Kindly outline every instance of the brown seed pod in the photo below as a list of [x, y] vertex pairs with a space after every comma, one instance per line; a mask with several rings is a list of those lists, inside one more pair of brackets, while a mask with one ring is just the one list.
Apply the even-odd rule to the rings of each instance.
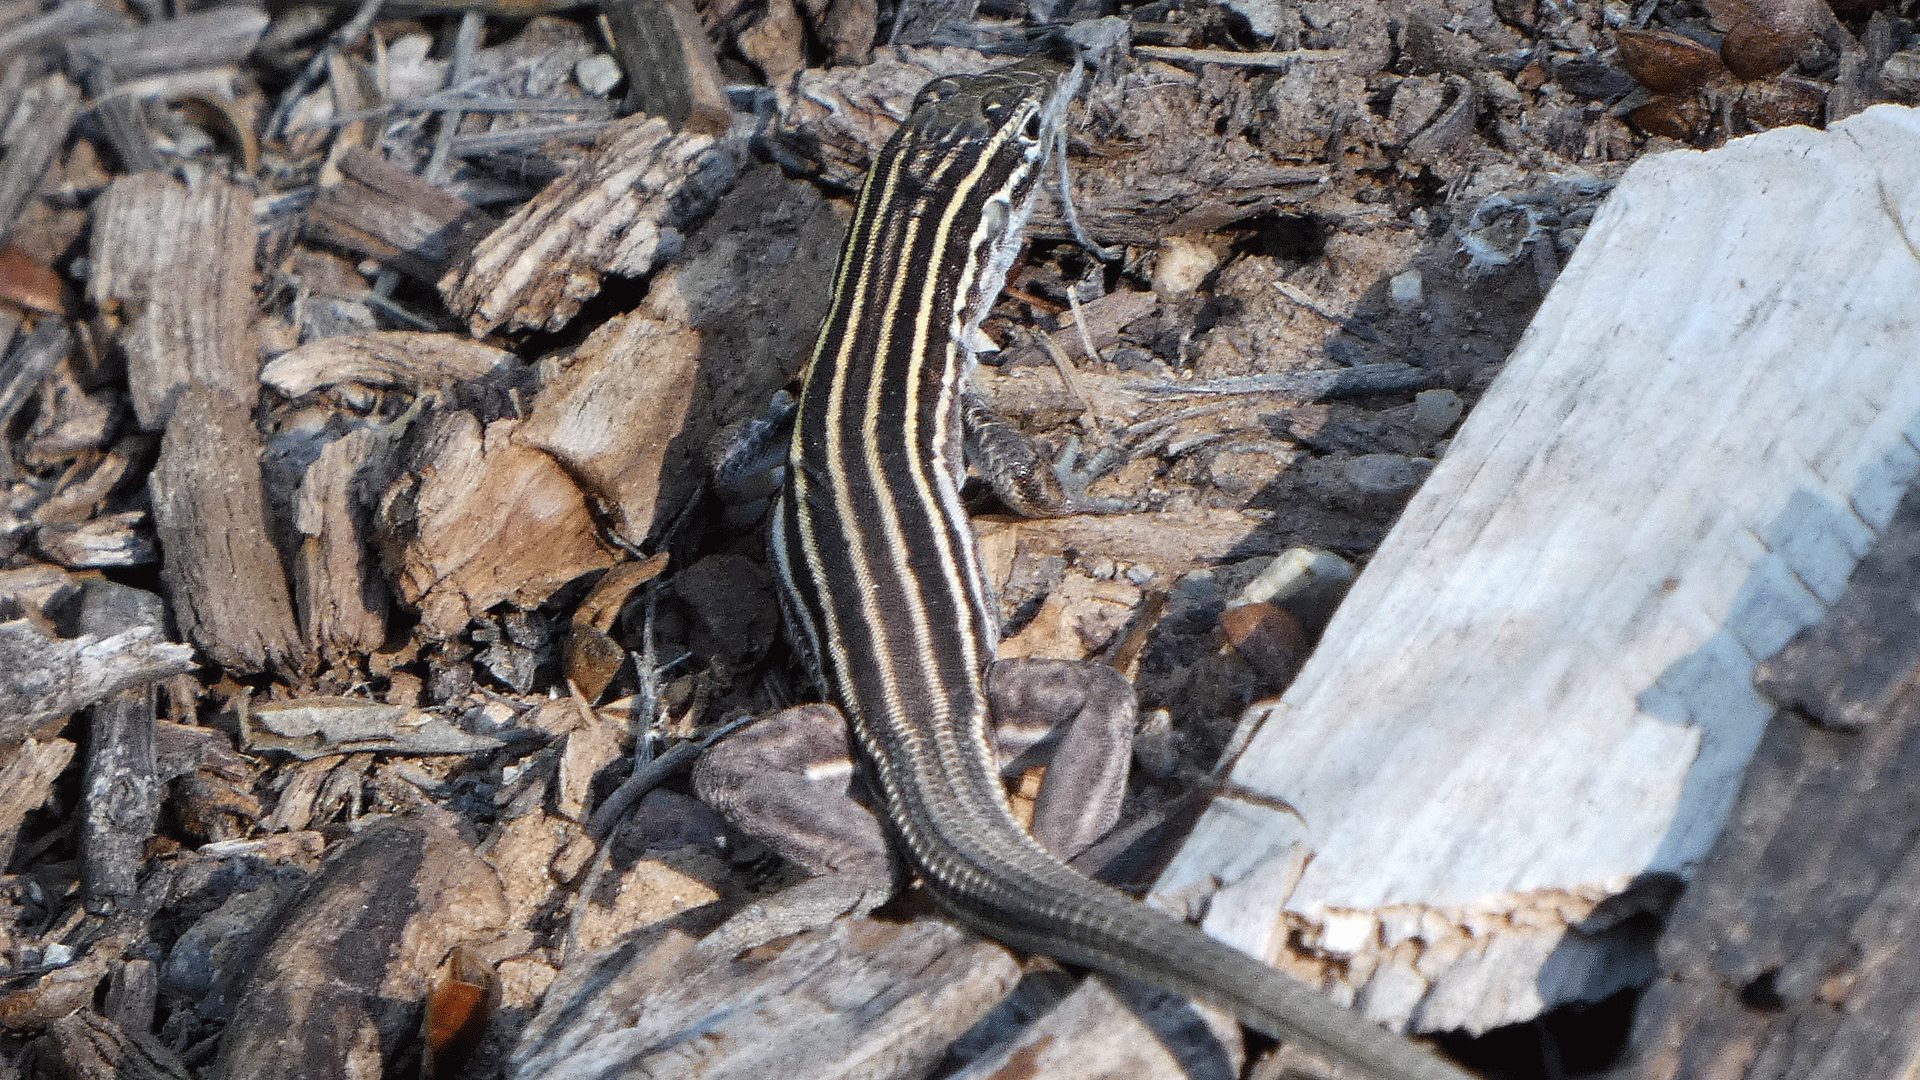
[[1679, 93], [1699, 88], [1723, 66], [1719, 55], [1709, 47], [1689, 38], [1668, 32], [1620, 29], [1614, 35], [1624, 69], [1641, 86], [1656, 93]]
[[1701, 99], [1703, 95], [1688, 93], [1684, 94], [1659, 94], [1629, 115], [1634, 125], [1651, 135], [1662, 136], [1684, 142], [1694, 142], [1707, 131], [1713, 119], [1713, 110]]
[[1819, 6], [1824, 0], [1758, 0], [1744, 17], [1730, 27], [1722, 42], [1721, 57], [1727, 68], [1740, 79], [1751, 81], [1781, 74], [1794, 64], [1812, 43], [1823, 14]]
[[1742, 94], [1739, 106], [1748, 124], [1757, 130], [1796, 125], [1820, 127], [1825, 116], [1827, 91], [1824, 85], [1798, 77], [1788, 76], [1751, 86]]

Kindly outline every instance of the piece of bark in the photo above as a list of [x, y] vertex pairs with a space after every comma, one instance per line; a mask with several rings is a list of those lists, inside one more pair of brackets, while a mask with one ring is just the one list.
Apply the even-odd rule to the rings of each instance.
[[901, 924], [851, 917], [796, 937], [783, 947], [752, 951], [740, 959], [690, 952], [684, 935], [642, 934], [567, 965], [513, 1053], [512, 1074], [519, 1080], [550, 1077], [671, 1075], [716, 1080], [723, 1077], [843, 1078], [880, 1079], [922, 1076], [944, 1054], [947, 1044], [967, 1030], [1002, 998], [1018, 978], [1018, 967], [1003, 948], [936, 919]]
[[[141, 861], [158, 819], [160, 797], [155, 736], [156, 714], [155, 687], [149, 685], [120, 692], [91, 709], [81, 800], [80, 843], [83, 894], [90, 911], [98, 915], [113, 912], [137, 894]], [[142, 627], [164, 632], [165, 605], [157, 595], [102, 579], [88, 582], [80, 618], [82, 632], [104, 636]]]
[[12, 472], [14, 467], [12, 448], [3, 437], [19, 409], [39, 392], [41, 386], [58, 364], [68, 356], [72, 345], [72, 335], [63, 321], [44, 318], [30, 335], [16, 343], [0, 364], [0, 474]]
[[769, 0], [752, 23], [734, 35], [735, 44], [743, 56], [760, 69], [769, 85], [785, 85], [807, 65], [803, 51], [804, 33], [799, 12], [792, 0]]
[[10, 860], [20, 828], [27, 814], [44, 804], [52, 797], [54, 784], [71, 759], [76, 749], [73, 743], [63, 739], [39, 740], [28, 738], [5, 752], [6, 760], [0, 767], [0, 860]]
[[253, 276], [256, 235], [251, 192], [213, 176], [190, 188], [158, 172], [115, 178], [95, 208], [87, 298], [117, 321], [119, 339], [127, 358], [129, 388], [136, 416], [143, 430], [165, 429], [176, 401], [189, 385], [204, 386], [227, 398], [241, 415], [250, 414], [257, 396], [259, 367], [254, 319]]
[[902, 0], [897, 9], [888, 37], [888, 43], [897, 46], [922, 46], [935, 43], [943, 37], [942, 31], [950, 24], [958, 28], [974, 19], [978, 6], [978, 0]]
[[497, 749], [505, 743], [497, 737], [469, 733], [443, 717], [421, 709], [351, 698], [314, 696], [271, 703], [247, 711], [241, 731], [249, 749], [279, 751], [303, 760], [360, 753], [409, 754], [467, 754]]
[[[951, 1080], [1073, 1080], [1097, 1076], [1128, 1077], [1134, 1080], [1192, 1080], [1199, 1077], [1232, 1077], [1241, 1075], [1245, 1057], [1242, 1031], [1230, 1016], [1197, 1007], [1184, 998], [1134, 982], [1114, 983], [1100, 977], [1084, 979], [1060, 1000], [1040, 1003], [1046, 1010], [1033, 1022], [1016, 1028], [989, 1051], [950, 1075]], [[1018, 990], [996, 1013], [1008, 1011], [1020, 995]], [[982, 1038], [984, 1023], [968, 1039]]]
[[56, 1075], [66, 1080], [192, 1080], [193, 1075], [175, 1052], [142, 1031], [127, 1028], [86, 1008], [56, 1019], [44, 1027], [44, 1034], [29, 1047], [29, 1056], [35, 1067], [35, 1075]]
[[522, 610], [534, 609], [559, 587], [587, 572], [613, 565], [617, 556], [602, 541], [581, 489], [553, 457], [516, 439], [519, 421], [501, 420], [484, 426], [471, 414], [448, 410], [424, 420], [405, 475], [389, 489], [382, 501], [378, 525], [389, 570], [403, 601], [421, 609], [422, 631], [436, 639], [449, 639], [492, 606], [509, 601]]
[[351, 384], [421, 393], [442, 390], [457, 382], [480, 380], [503, 373], [519, 365], [513, 353], [455, 335], [406, 331], [381, 331], [366, 334], [335, 336], [314, 340], [273, 358], [260, 372], [261, 383], [290, 398], [299, 398], [332, 386]]
[[1823, 727], [1785, 708], [1774, 715], [1756, 751], [1725, 831], [1680, 899], [1658, 948], [1661, 975], [1637, 1008], [1629, 1060], [1614, 1075], [1623, 1080], [1650, 1080], [1705, 1075], [1734, 1078], [1899, 1076], [1920, 1068], [1920, 950], [1909, 930], [1920, 917], [1920, 811], [1910, 796], [1909, 778], [1920, 763], [1920, 691], [1906, 668], [1873, 664], [1875, 650], [1910, 658], [1907, 640], [1879, 638], [1862, 616], [1911, 606], [1920, 575], [1911, 555], [1920, 537], [1920, 487], [1916, 487], [1852, 577], [1842, 598], [1806, 636], [1816, 647], [1792, 647], [1770, 661], [1784, 675], [1807, 677], [1806, 667], [1821, 660], [1844, 664], [1848, 728]]
[[374, 151], [354, 147], [338, 159], [340, 182], [324, 187], [305, 215], [305, 232], [309, 237], [371, 258], [426, 283], [436, 283], [449, 267], [465, 259], [479, 240], [499, 226], [492, 216], [415, 174], [393, 164]]
[[300, 545], [292, 573], [293, 598], [305, 642], [319, 656], [331, 658], [376, 652], [387, 640], [391, 593], [372, 546], [376, 500], [391, 479], [382, 431], [361, 428], [325, 445], [302, 478], [293, 515]]
[[[662, 527], [691, 496], [704, 473], [706, 453], [716, 434], [729, 423], [762, 415], [773, 394], [797, 372], [825, 309], [834, 256], [843, 229], [825, 201], [807, 184], [786, 180], [775, 167], [750, 169], [672, 263], [656, 275], [641, 309], [606, 323], [571, 353], [543, 361], [534, 411], [518, 437], [549, 451], [613, 512], [615, 528], [636, 543]], [[642, 423], [628, 403], [649, 401]]]
[[[0, 245], [11, 235], [24, 210], [39, 190], [46, 173], [63, 146], [79, 110], [81, 90], [65, 76], [55, 72], [36, 81], [9, 103], [10, 112], [0, 124]], [[7, 81], [11, 82], [15, 67], [9, 64]]]
[[865, 65], [870, 57], [878, 32], [878, 0], [833, 0], [821, 25], [821, 32], [827, 43], [831, 62], [835, 65]]
[[80, 36], [64, 43], [69, 71], [93, 73], [103, 87], [149, 75], [186, 69], [240, 64], [249, 56], [270, 21], [264, 9], [236, 4], [187, 13], [128, 29], [102, 30]]
[[[1072, 157], [1069, 163], [1074, 202], [1082, 225], [1099, 242], [1155, 247], [1168, 235], [1200, 233], [1306, 201], [1323, 189], [1330, 175], [1325, 168], [1301, 166], [1273, 158], [1242, 138], [1220, 139], [1211, 134], [1218, 106], [1203, 96], [1198, 77], [1161, 70], [1128, 73], [1115, 95], [1127, 105], [1116, 112], [1125, 126], [1094, 141], [1098, 157]], [[857, 189], [875, 153], [907, 114], [918, 91], [933, 77], [986, 71], [1004, 61], [965, 49], [902, 48], [858, 68], [807, 69], [788, 86], [775, 86], [779, 118], [767, 141], [785, 165], [816, 171], [822, 181], [849, 190]], [[1052, 200], [1045, 200], [1037, 209], [1028, 235], [1048, 239], [1072, 238]], [[1208, 135], [1189, 139], [1171, 134], [1203, 131]], [[1087, 137], [1070, 128], [1071, 141]]]
[[687, 0], [616, 0], [605, 5], [603, 13], [611, 33], [615, 57], [628, 81], [627, 109], [663, 118], [673, 130], [714, 136], [725, 131], [730, 121], [731, 111], [717, 57], [697, 12]]
[[603, 137], [583, 167], [545, 188], [477, 246], [470, 259], [441, 278], [438, 286], [450, 310], [465, 318], [475, 336], [483, 336], [504, 323], [511, 328], [557, 329], [571, 319], [583, 302], [597, 294], [606, 275], [642, 277], [681, 251], [685, 232], [700, 220], [732, 183], [746, 157], [748, 141], [743, 131], [718, 134], [673, 133], [664, 119], [632, 117]]
[[1820, 622], [1801, 631], [1777, 654], [1760, 664], [1754, 684], [1773, 701], [1798, 709], [1819, 722], [1836, 728], [1856, 729], [1884, 718], [1895, 699], [1912, 687], [1920, 670], [1920, 597], [1912, 587], [1920, 581], [1920, 491], [1909, 490], [1887, 528], [1855, 572], [1841, 598]]
[[[662, 485], [674, 486], [668, 497], [685, 496], [687, 487], [668, 472], [670, 450], [684, 438], [685, 418], [696, 397], [701, 361], [701, 336], [634, 312], [606, 323], [570, 354], [542, 362], [539, 392], [532, 413], [516, 433], [519, 440], [550, 454], [613, 510], [613, 525], [631, 542], [641, 542], [661, 524]], [[634, 402], [647, 402], [645, 411], [635, 411]]]
[[437, 810], [380, 822], [340, 849], [271, 920], [240, 969], [247, 971], [212, 1074], [220, 1080], [265, 1080], [295, 1075], [316, 1080], [373, 1080], [389, 1073], [415, 1029], [434, 971], [454, 946], [492, 940], [507, 912], [498, 879], [457, 830], [451, 816]]
[[176, 400], [149, 484], [155, 524], [164, 553], [162, 576], [182, 631], [221, 665], [235, 671], [261, 671], [303, 655], [284, 570], [269, 535], [260, 468], [261, 441], [247, 408], [219, 389], [191, 385]]
[[25, 737], [40, 725], [60, 718], [121, 691], [194, 670], [195, 664], [190, 647], [168, 643], [154, 628], [141, 627], [108, 637], [56, 638], [24, 618], [0, 622], [0, 745]]
[[64, 522], [42, 526], [35, 533], [34, 548], [49, 561], [71, 569], [142, 566], [157, 562], [158, 556], [150, 532], [144, 527], [146, 515], [143, 511], [128, 511], [79, 522]]
[[1371, 1018], [1424, 1030], [1490, 1029], [1564, 1002], [1596, 999], [1652, 976], [1645, 922], [1612, 918], [1642, 882], [1686, 876], [1725, 822], [1740, 776], [1772, 710], [1749, 682], [1755, 666], [1831, 605], [1919, 467], [1920, 382], [1908, 378], [1915, 328], [1870, 299], [1920, 289], [1920, 263], [1888, 223], [1920, 216], [1920, 190], [1886, 188], [1880, 178], [1920, 169], [1920, 124], [1909, 111], [1876, 106], [1826, 132], [1779, 128], [1707, 154], [1667, 153], [1637, 161], [1601, 210], [1515, 353], [1374, 556], [1284, 698], [1248, 712], [1230, 782], [1298, 809], [1295, 814], [1229, 798], [1217, 800], [1160, 883], [1159, 896], [1205, 903], [1209, 931], [1353, 996]]

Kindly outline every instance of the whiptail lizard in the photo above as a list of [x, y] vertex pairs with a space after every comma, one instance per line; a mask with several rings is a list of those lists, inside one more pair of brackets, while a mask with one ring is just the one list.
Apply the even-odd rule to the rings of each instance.
[[[1160, 986], [1227, 1009], [1258, 1031], [1301, 1043], [1394, 1080], [1467, 1080], [1469, 1074], [1329, 1001], [1300, 982], [1188, 925], [1075, 872], [1020, 827], [998, 775], [989, 726], [1011, 680], [995, 672], [998, 622], [960, 490], [965, 471], [963, 440], [980, 323], [1004, 283], [1082, 71], [1031, 61], [981, 75], [935, 79], [922, 91], [909, 117], [877, 156], [858, 202], [794, 421], [785, 484], [773, 514], [771, 546], [789, 627], [822, 684], [845, 713], [867, 765], [866, 778], [909, 862], [951, 916], [1007, 944]], [[1036, 487], [1011, 497], [1058, 505], [1059, 496]]]

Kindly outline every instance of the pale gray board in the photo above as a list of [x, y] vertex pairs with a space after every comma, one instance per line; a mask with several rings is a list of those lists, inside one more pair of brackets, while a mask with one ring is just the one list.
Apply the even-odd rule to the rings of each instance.
[[1233, 781], [1298, 808], [1298, 817], [1246, 801], [1216, 800], [1155, 891], [1167, 905], [1207, 911], [1206, 928], [1256, 954], [1278, 959], [1297, 934], [1293, 968], [1323, 960], [1326, 984], [1386, 1024], [1482, 1030], [1649, 977], [1645, 928], [1580, 936], [1565, 930], [1643, 873], [1687, 874], [1719, 830], [1770, 708], [1750, 687], [1752, 668], [1831, 604], [1920, 466], [1920, 123], [1912, 109], [1878, 105], [1823, 132], [1791, 127], [1736, 141], [1715, 152], [1666, 152], [1636, 163], [1604, 206], [1505, 368], [1381, 547], [1285, 697], [1249, 712]]

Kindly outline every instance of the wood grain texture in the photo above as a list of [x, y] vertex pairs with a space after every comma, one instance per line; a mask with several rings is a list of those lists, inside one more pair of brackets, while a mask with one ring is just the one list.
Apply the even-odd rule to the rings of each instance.
[[1256, 953], [1299, 965], [1386, 1022], [1427, 1030], [1515, 1023], [1557, 1002], [1595, 997], [1652, 974], [1642, 929], [1610, 928], [1605, 901], [1648, 879], [1688, 875], [1717, 835], [1771, 708], [1749, 684], [1755, 666], [1834, 601], [1920, 465], [1920, 384], [1910, 374], [1919, 328], [1908, 305], [1886, 302], [1920, 289], [1916, 243], [1920, 122], [1910, 110], [1879, 107], [1820, 133], [1793, 127], [1738, 141], [1710, 154], [1670, 153], [1637, 162], [1608, 201], [1504, 370], [1362, 576], [1297, 681], [1279, 702], [1250, 712], [1233, 782], [1297, 808], [1298, 816], [1246, 801], [1217, 801], [1159, 885], [1171, 902], [1209, 902], [1206, 927]]
[[164, 552], [162, 574], [175, 616], [187, 636], [223, 666], [242, 671], [260, 671], [303, 655], [286, 575], [269, 535], [260, 464], [261, 440], [248, 412], [218, 389], [191, 385], [178, 397], [149, 483], [155, 524]]
[[125, 351], [130, 395], [141, 428], [151, 431], [164, 429], [180, 394], [191, 384], [215, 389], [248, 414], [258, 394], [257, 336], [254, 325], [253, 271], [256, 236], [251, 191], [210, 176], [190, 188], [161, 172], [116, 177], [96, 207], [90, 255], [93, 269], [88, 282], [87, 298], [117, 320], [119, 344]]
[[684, 936], [643, 932], [567, 966], [522, 1036], [509, 1074], [520, 1080], [571, 1077], [643, 1077], [895, 1080], [926, 1075], [952, 1040], [967, 1031], [1012, 988], [1020, 972], [1006, 950], [940, 920], [887, 923], [851, 917], [737, 958], [686, 950]]
[[[1780, 685], [1797, 688], [1843, 685], [1843, 724], [1818, 724], [1791, 708], [1776, 713], [1761, 741], [1726, 829], [1677, 907], [1658, 948], [1660, 976], [1637, 1010], [1632, 1053], [1618, 1080], [1662, 1080], [1705, 1075], [1746, 1080], [1904, 1076], [1920, 1068], [1920, 949], [1910, 929], [1920, 917], [1920, 806], [1913, 800], [1911, 778], [1920, 764], [1920, 697], [1912, 639], [1916, 585], [1920, 587], [1920, 486], [1916, 486], [1828, 615], [1767, 664]], [[1904, 610], [1907, 641], [1888, 643], [1876, 618], [1891, 616], [1896, 627]]]
[[672, 133], [665, 120], [635, 116], [604, 135], [585, 165], [550, 185], [477, 245], [470, 258], [440, 279], [439, 288], [450, 310], [465, 318], [476, 337], [499, 327], [556, 329], [572, 318], [583, 302], [597, 294], [606, 275], [641, 277], [677, 255], [685, 235], [732, 183], [747, 153], [745, 132], [720, 134]]

